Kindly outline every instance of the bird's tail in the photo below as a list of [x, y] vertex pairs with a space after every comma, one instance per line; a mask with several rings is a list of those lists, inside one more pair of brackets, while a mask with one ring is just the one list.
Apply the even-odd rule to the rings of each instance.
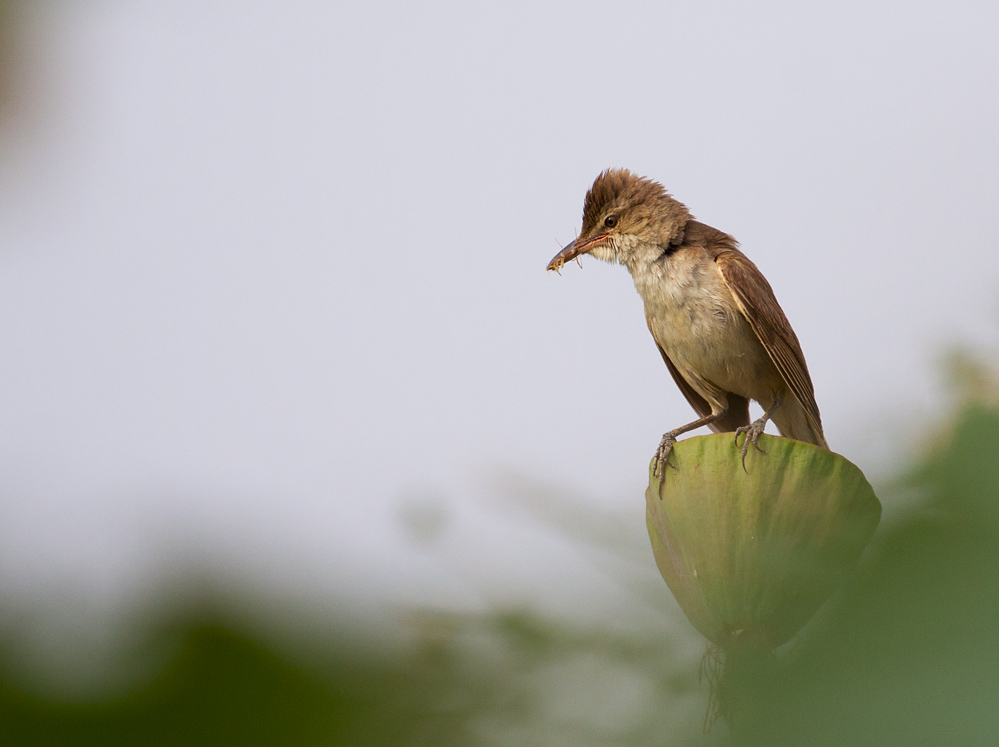
[[817, 422], [813, 424], [806, 414], [806, 412], [794, 396], [789, 396], [773, 414], [771, 418], [779, 430], [782, 436], [793, 439], [813, 444], [825, 449], [829, 449], [822, 430], [821, 424]]

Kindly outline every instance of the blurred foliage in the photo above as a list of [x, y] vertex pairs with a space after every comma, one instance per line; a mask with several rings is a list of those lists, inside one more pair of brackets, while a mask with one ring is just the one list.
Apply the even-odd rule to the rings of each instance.
[[0, 0], [0, 116], [9, 104], [9, 100], [13, 94], [14, 78], [14, 69], [22, 31], [17, 14], [21, 9], [16, 6], [20, 5], [20, 0]]
[[257, 643], [220, 626], [204, 623], [184, 630], [182, 645], [173, 660], [154, 681], [124, 696], [107, 703], [66, 703], [20, 692], [7, 685], [0, 692], [0, 743], [12, 745], [81, 745], [280, 744], [311, 745], [328, 744], [335, 730], [349, 731], [350, 725], [343, 717], [348, 705], [361, 709], [365, 704], [360, 694], [338, 692], [307, 672], [284, 661]]
[[408, 622], [417, 644], [402, 650], [358, 650], [359, 635], [314, 643], [303, 655], [303, 641], [265, 644], [223, 612], [192, 609], [182, 613], [166, 604], [161, 615], [184, 622], [160, 627], [147, 639], [146, 652], [172, 650], [169, 663], [150, 680], [110, 698], [71, 697], [8, 682], [0, 686], [0, 745], [389, 745], [656, 744], [664, 730], [672, 730], [665, 705], [696, 691], [696, 673], [678, 666], [665, 639], [603, 631], [579, 632], [528, 613], [500, 612], [485, 615], [427, 612], [411, 614]]
[[731, 725], [745, 744], [860, 745], [999, 745], [999, 446], [999, 409], [972, 405], [964, 411], [952, 433], [903, 482], [926, 496], [914, 510], [879, 532], [871, 559], [841, 599], [773, 670], [764, 696], [747, 691], [745, 721]]
[[667, 591], [638, 532], [618, 532], [605, 516], [587, 520], [585, 507], [565, 512], [565, 500], [536, 491], [531, 500], [541, 518], [563, 529], [588, 558], [608, 558], [608, 576], [637, 599], [636, 608], [617, 610], [619, 619], [633, 619], [644, 598], [656, 612], [651, 626], [621, 626], [544, 618], [529, 611], [498, 610], [479, 614], [420, 610], [400, 615], [410, 643], [367, 648], [357, 631], [336, 629], [307, 640], [264, 629], [247, 614], [202, 602], [183, 606], [165, 599], [147, 626], [142, 651], [149, 665], [123, 668], [148, 674], [103, 695], [66, 694], [26, 677], [10, 630], [0, 645], [0, 745], [524, 745], [988, 745], [999, 744], [999, 433], [994, 380], [963, 357], [956, 380], [964, 388], [953, 424], [937, 427], [926, 457], [897, 481], [896, 499], [854, 578], [793, 641], [755, 669], [756, 675], [732, 684], [739, 706], [728, 725], [700, 732], [709, 696], [707, 684], [698, 682], [697, 652], [679, 617], [661, 613]]
[[953, 346], [940, 359], [940, 366], [944, 374], [956, 410], [961, 411], [971, 408], [999, 408], [999, 373], [982, 354], [963, 346]]

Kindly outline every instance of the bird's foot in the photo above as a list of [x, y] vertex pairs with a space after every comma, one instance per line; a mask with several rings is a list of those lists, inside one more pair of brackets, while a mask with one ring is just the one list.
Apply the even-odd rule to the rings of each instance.
[[758, 441], [759, 437], [764, 434], [765, 428], [768, 418], [765, 416], [758, 419], [748, 426], [741, 426], [736, 429], [735, 434], [735, 442], [738, 447], [739, 436], [744, 434], [745, 438], [742, 447], [742, 465], [745, 471], [748, 473], [745, 462], [750, 443], [761, 453], [765, 454], [767, 452], [759, 446]]
[[661, 480], [667, 466], [677, 469], [675, 465], [670, 462], [670, 455], [673, 447], [677, 442], [676, 436], [675, 432], [671, 431], [664, 434], [655, 456], [655, 474], [657, 479]]

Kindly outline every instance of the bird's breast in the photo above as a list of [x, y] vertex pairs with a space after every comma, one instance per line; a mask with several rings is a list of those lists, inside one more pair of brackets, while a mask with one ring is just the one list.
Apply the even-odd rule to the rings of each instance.
[[643, 299], [650, 329], [655, 339], [684, 377], [710, 402], [717, 397], [716, 390], [722, 390], [759, 400], [767, 398], [782, 381], [765, 350], [737, 305], [714, 262], [710, 257], [684, 256], [680, 253], [656, 276], [636, 278], [636, 287]]

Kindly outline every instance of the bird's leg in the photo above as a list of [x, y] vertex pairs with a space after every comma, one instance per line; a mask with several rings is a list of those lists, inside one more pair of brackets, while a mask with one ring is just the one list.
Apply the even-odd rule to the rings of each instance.
[[762, 417], [753, 422], [751, 425], [738, 427], [735, 432], [735, 441], [737, 446], [739, 435], [745, 434], [746, 437], [742, 447], [742, 463], [744, 470], [748, 473], [745, 464], [746, 455], [747, 455], [750, 443], [761, 453], [766, 453], [758, 444], [759, 437], [764, 433], [766, 424], [782, 403], [782, 398], [774, 396], [774, 400], [770, 407], [766, 410]]
[[669, 457], [673, 447], [677, 441], [677, 436], [700, 427], [714, 422], [727, 415], [727, 409], [717, 413], [713, 413], [680, 427], [667, 432], [663, 436], [655, 456], [656, 460], [655, 474], [661, 481], [666, 465], [677, 468], [669, 462]]

